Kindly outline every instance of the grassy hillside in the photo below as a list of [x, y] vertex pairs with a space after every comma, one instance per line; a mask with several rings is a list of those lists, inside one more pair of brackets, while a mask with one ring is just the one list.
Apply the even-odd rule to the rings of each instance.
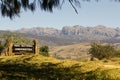
[[[88, 53], [90, 48], [91, 48], [91, 43], [80, 43], [78, 44], [74, 44], [62, 46], [54, 46], [50, 48], [50, 55], [56, 58], [61, 59], [67, 59], [78, 60], [82, 60], [83, 61], [84, 60], [85, 61], [90, 59], [90, 55], [88, 54], [86, 53]], [[120, 50], [120, 43], [116, 43], [114, 44], [110, 44], [113, 45], [114, 49], [118, 51]], [[104, 43], [101, 45], [106, 45], [110, 43]]]
[[80, 44], [75, 44], [63, 46], [57, 46], [50, 48], [50, 55], [57, 58], [62, 59], [84, 59], [82, 58], [87, 59], [88, 58], [89, 60], [89, 55], [87, 54], [91, 46], [90, 47], [90, 43], [78, 43]]
[[44, 57], [40, 55], [23, 55], [19, 56], [0, 56], [0, 80], [120, 80], [120, 58], [108, 60], [98, 61], [81, 62], [66, 60], [58, 60], [54, 58], [48, 57]]

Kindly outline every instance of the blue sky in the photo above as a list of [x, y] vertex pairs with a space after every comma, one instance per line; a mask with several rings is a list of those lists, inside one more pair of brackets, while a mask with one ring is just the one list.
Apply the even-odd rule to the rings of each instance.
[[33, 13], [29, 11], [26, 12], [24, 11], [21, 12], [20, 17], [16, 17], [12, 20], [8, 19], [10, 18], [5, 18], [0, 16], [0, 30], [14, 30], [23, 28], [40, 27], [51, 27], [55, 28], [60, 29], [64, 26], [71, 26], [76, 25], [89, 26], [104, 25], [108, 27], [120, 27], [120, 3], [109, 0], [102, 0], [98, 3], [94, 1], [90, 2], [81, 2], [81, 8], [77, 8], [78, 12], [78, 14], [76, 14], [74, 10], [69, 3], [66, 2], [62, 7], [62, 9], [54, 9], [53, 13], [47, 12], [41, 11], [43, 10], [38, 9]]

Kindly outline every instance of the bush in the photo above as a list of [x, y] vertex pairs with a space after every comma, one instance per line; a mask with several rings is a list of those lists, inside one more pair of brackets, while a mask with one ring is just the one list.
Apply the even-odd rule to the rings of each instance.
[[0, 44], [0, 54], [1, 54], [4, 48], [4, 46]]
[[116, 51], [115, 50], [112, 45], [108, 44], [107, 45], [103, 45], [98, 43], [93, 43], [92, 42], [91, 47], [89, 51], [90, 54], [92, 54], [92, 56], [98, 58], [98, 59], [109, 58], [113, 56], [113, 53], [114, 55]]
[[40, 54], [42, 54], [44, 56], [49, 56], [49, 47], [47, 46], [41, 46], [40, 49]]
[[116, 50], [116, 52], [114, 56], [119, 57], [120, 57], [120, 50]]

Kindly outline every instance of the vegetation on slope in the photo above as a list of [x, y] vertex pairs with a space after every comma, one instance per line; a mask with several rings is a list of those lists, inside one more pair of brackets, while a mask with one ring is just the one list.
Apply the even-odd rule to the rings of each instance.
[[101, 59], [115, 57], [120, 57], [120, 43], [115, 44], [103, 43], [99, 43], [95, 42], [93, 43], [82, 43], [69, 45], [63, 46], [56, 46], [50, 47], [50, 48], [49, 52], [50, 56], [60, 59], [69, 59], [74, 60], [85, 61], [89, 61], [91, 58], [91, 54], [93, 58], [94, 56], [95, 58], [93, 59], [98, 58], [96, 59]]
[[[104, 66], [104, 64], [103, 62], [106, 62], [107, 64], [107, 61], [97, 61], [81, 62], [66, 60], [58, 60], [50, 57], [46, 57], [39, 55], [22, 55], [20, 56], [1, 56], [0, 59], [0, 79], [3, 80], [36, 80], [40, 79], [38, 80], [120, 80], [120, 67], [120, 63], [116, 63], [119, 67], [110, 67]], [[120, 61], [120, 59], [117, 59], [116, 62], [119, 61]]]
[[7, 34], [5, 34], [1, 35], [1, 38], [5, 40], [9, 38], [12, 38], [13, 39], [13, 43], [16, 44], [31, 44], [32, 42], [30, 39], [23, 37], [19, 34], [11, 33]]
[[103, 45], [99, 43], [93, 43], [92, 42], [91, 47], [89, 51], [90, 54], [92, 54], [92, 56], [97, 58], [100, 59], [106, 58], [110, 58], [114, 56], [115, 56], [116, 52], [116, 51], [113, 46], [109, 44]]
[[40, 54], [44, 56], [49, 56], [49, 47], [47, 46], [42, 46], [38, 49], [40, 50]]

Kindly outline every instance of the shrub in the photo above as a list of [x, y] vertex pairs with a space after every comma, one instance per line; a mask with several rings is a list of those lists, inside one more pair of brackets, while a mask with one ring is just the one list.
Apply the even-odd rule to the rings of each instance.
[[90, 54], [92, 54], [92, 56], [98, 58], [99, 59], [108, 58], [112, 57], [115, 52], [116, 52], [112, 45], [108, 44], [107, 45], [103, 45], [98, 43], [93, 43], [92, 42], [91, 47], [89, 51]]
[[4, 48], [4, 47], [1, 43], [0, 45], [0, 54], [1, 54]]
[[119, 57], [120, 57], [120, 50], [116, 50], [116, 52], [114, 56]]
[[44, 56], [49, 56], [49, 47], [47, 46], [41, 46], [40, 49], [40, 54], [42, 54]]

